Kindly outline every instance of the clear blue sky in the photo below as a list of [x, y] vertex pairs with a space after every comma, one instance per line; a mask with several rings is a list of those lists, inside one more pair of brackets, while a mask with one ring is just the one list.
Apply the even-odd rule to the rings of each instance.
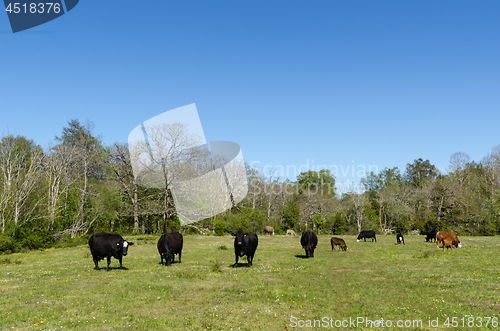
[[142, 122], [160, 113], [195, 102], [208, 140], [228, 140], [240, 144], [245, 161], [261, 165], [302, 166], [313, 165], [338, 166], [337, 182], [360, 179], [340, 172], [352, 166], [398, 167], [402, 170], [415, 159], [424, 158], [441, 168], [446, 166], [452, 153], [462, 151], [478, 161], [500, 143], [500, 1], [261, 1], [253, 0], [207, 1], [81, 1], [71, 12], [51, 22], [17, 34], [11, 32], [6, 12], [0, 16], [0, 130], [25, 136], [46, 147], [71, 119], [88, 120], [95, 122], [95, 133], [102, 135], [104, 143], [126, 142], [129, 132]]

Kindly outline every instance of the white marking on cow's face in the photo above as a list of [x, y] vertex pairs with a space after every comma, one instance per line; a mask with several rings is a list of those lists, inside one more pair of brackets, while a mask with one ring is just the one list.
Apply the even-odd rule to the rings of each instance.
[[357, 239], [357, 243], [358, 242], [361, 240]]
[[123, 242], [123, 247], [127, 248], [126, 247], [128, 246], [128, 242], [126, 241]]
[[461, 243], [459, 243], [458, 246], [460, 249], [462, 247]]

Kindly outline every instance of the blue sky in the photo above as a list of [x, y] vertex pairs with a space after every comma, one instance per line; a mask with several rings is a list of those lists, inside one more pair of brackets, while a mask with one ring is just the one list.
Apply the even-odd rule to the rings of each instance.
[[246, 161], [260, 166], [271, 165], [305, 170], [305, 165], [324, 165], [338, 171], [337, 182], [359, 180], [357, 172], [373, 164], [379, 169], [397, 166], [402, 170], [415, 159], [423, 158], [444, 169], [452, 153], [462, 151], [478, 161], [500, 143], [500, 2], [496, 1], [247, 1], [240, 0], [220, 1], [82, 1], [72, 11], [53, 21], [24, 32], [12, 34], [6, 13], [0, 15], [0, 130], [25, 136], [46, 147], [71, 119], [91, 120], [105, 143], [126, 142], [129, 132], [140, 123], [163, 112], [192, 103], [196, 104], [207, 140], [228, 140], [240, 144]]

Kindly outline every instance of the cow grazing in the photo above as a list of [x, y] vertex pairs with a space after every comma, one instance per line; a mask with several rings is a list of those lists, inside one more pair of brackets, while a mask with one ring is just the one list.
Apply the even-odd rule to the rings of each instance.
[[122, 257], [127, 255], [128, 251], [128, 246], [133, 245], [133, 242], [129, 242], [123, 239], [121, 235], [116, 234], [102, 233], [92, 235], [89, 239], [89, 245], [90, 249], [95, 265], [95, 270], [101, 270], [98, 266], [98, 262], [103, 259], [107, 257], [107, 266], [106, 270], [109, 271], [109, 267], [111, 262], [111, 257], [118, 259], [120, 264], [120, 269], [124, 269], [122, 265]]
[[169, 265], [173, 262], [175, 258], [175, 254], [179, 254], [179, 263], [181, 263], [181, 259], [183, 244], [183, 236], [178, 232], [173, 232], [175, 233], [163, 234], [159, 239], [157, 245], [158, 251], [160, 255], [161, 259], [160, 264], [163, 264], [163, 259], [165, 259], [165, 266]]
[[345, 251], [348, 249], [346, 245], [344, 240], [340, 238], [333, 237], [332, 236], [331, 241], [332, 250], [336, 250], [334, 248], [335, 245], [338, 245], [339, 247], [339, 252], [342, 248], [343, 251]]
[[232, 234], [235, 236], [234, 244], [235, 252], [235, 263], [232, 267], [236, 267], [238, 262], [239, 257], [247, 256], [247, 261], [248, 261], [247, 265], [249, 268], [252, 264], [253, 258], [258, 245], [258, 236], [254, 233], [248, 232], [244, 232], [240, 229], [236, 234]]
[[371, 230], [365, 230], [360, 232], [357, 238], [357, 242], [359, 242], [363, 238], [366, 243], [366, 238], [370, 239], [371, 238], [373, 243], [374, 239], [376, 243], [376, 240], [375, 231]]
[[274, 228], [270, 226], [264, 226], [263, 231], [264, 234], [268, 233], [274, 235]]
[[291, 235], [296, 236], [296, 232], [295, 234], [294, 230], [289, 229], [286, 231], [286, 235], [290, 234]]
[[436, 241], [436, 235], [438, 231], [439, 230], [428, 230], [426, 236], [426, 242], [432, 242], [432, 240]]
[[453, 249], [453, 240], [450, 238], [446, 237], [444, 238], [443, 239], [443, 251], [445, 251], [445, 248], [449, 248]]
[[404, 239], [402, 235], [401, 234], [397, 234], [396, 239], [397, 237], [397, 244], [401, 244], [401, 242], [404, 246], [405, 242], [404, 244]]
[[314, 257], [314, 251], [317, 245], [318, 239], [316, 235], [313, 231], [307, 230], [302, 233], [301, 240], [301, 244], [302, 246], [305, 250], [306, 256], [307, 258], [312, 257]]
[[448, 232], [438, 231], [436, 235], [436, 240], [437, 246], [439, 249], [439, 245], [443, 240], [445, 238], [449, 238], [452, 240], [452, 244], [456, 247], [454, 248], [458, 248], [462, 247], [462, 246], [457, 236], [454, 232]]

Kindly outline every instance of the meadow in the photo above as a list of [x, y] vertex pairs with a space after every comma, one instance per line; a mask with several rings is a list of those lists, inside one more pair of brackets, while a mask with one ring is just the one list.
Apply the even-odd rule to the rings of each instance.
[[[159, 236], [123, 236], [134, 243], [122, 263], [128, 270], [118, 270], [118, 260], [112, 259], [110, 271], [95, 271], [88, 245], [0, 256], [0, 329], [11, 330], [288, 330], [340, 329], [457, 330], [497, 329], [500, 310], [500, 237], [460, 237], [463, 248], [444, 251], [425, 241], [424, 236], [405, 236], [406, 246], [396, 245], [395, 235], [377, 235], [378, 242], [356, 242], [355, 236], [343, 236], [349, 249], [345, 252], [331, 251], [330, 235], [320, 235], [314, 258], [306, 259], [298, 237], [259, 235], [259, 244], [252, 267], [248, 268], [241, 264], [234, 269], [233, 236], [185, 236], [182, 263], [175, 263], [168, 267], [159, 264], [160, 259], [156, 247]], [[382, 319], [385, 324], [369, 324], [366, 320], [375, 321]], [[105, 261], [100, 261], [100, 267], [105, 267]], [[408, 324], [420, 320], [421, 324]]]

